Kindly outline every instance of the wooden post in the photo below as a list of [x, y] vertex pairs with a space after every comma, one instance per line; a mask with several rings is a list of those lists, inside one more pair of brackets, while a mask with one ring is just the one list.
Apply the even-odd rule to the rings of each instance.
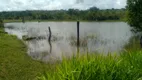
[[81, 22], [77, 21], [77, 53], [79, 53], [80, 42], [79, 41], [79, 23]]
[[50, 54], [52, 52], [52, 48], [51, 39], [51, 35], [52, 35], [50, 27], [48, 27], [49, 31], [49, 36], [48, 40], [50, 47]]
[[23, 15], [22, 20], [22, 22], [25, 23], [25, 19]]

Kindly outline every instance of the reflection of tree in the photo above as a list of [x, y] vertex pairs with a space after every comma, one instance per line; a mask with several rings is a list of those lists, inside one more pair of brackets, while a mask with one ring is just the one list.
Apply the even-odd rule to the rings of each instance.
[[[91, 35], [83, 36], [85, 37], [80, 37], [80, 47], [87, 47], [88, 45], [88, 41], [91, 40], [95, 41], [96, 43], [97, 36], [92, 34]], [[73, 36], [70, 36], [69, 39], [70, 45], [73, 46], [77, 46], [77, 37]]]

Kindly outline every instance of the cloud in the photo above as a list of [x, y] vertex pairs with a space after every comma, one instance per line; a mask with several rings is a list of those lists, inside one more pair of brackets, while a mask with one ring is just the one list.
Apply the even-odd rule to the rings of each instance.
[[115, 8], [124, 8], [126, 5], [126, 0], [0, 0], [0, 11], [10, 11], [17, 10], [15, 11], [20, 10], [47, 10], [62, 9], [76, 8], [79, 9], [86, 9], [90, 7], [95, 6], [102, 9]]

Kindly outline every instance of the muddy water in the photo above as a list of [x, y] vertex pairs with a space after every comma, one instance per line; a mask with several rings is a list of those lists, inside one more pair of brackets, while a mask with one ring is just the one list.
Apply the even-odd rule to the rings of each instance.
[[[38, 38], [26, 41], [25, 42], [28, 46], [28, 54], [34, 59], [45, 61], [52, 61], [57, 59], [61, 59], [62, 55], [69, 56], [70, 56], [74, 53], [76, 53], [76, 22], [39, 22], [41, 23], [35, 22], [29, 22], [25, 23], [6, 23], [5, 26], [5, 31], [11, 34], [18, 35], [16, 36], [20, 39], [22, 39], [22, 36], [25, 35], [29, 37], [45, 37], [41, 39]], [[123, 46], [128, 42], [132, 35], [130, 28], [126, 23], [122, 22], [81, 22], [80, 25], [80, 41], [81, 45], [80, 50], [81, 53], [90, 52], [101, 52], [105, 53], [112, 52], [118, 52], [122, 50], [123, 50]], [[51, 27], [52, 35], [51, 43], [52, 45], [52, 51], [50, 54], [50, 47], [48, 41], [48, 36], [49, 34], [48, 29], [49, 25]]]

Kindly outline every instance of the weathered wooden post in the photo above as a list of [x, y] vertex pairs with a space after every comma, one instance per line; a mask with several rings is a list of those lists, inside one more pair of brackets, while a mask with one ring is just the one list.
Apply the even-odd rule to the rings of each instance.
[[77, 21], [77, 52], [79, 55], [79, 49], [80, 45], [79, 38], [79, 25], [80, 23], [81, 22]]
[[52, 48], [51, 39], [51, 35], [52, 35], [50, 27], [48, 27], [49, 31], [49, 36], [48, 40], [50, 47], [50, 54], [52, 52]]
[[22, 22], [25, 23], [25, 19], [23, 15], [22, 20]]

